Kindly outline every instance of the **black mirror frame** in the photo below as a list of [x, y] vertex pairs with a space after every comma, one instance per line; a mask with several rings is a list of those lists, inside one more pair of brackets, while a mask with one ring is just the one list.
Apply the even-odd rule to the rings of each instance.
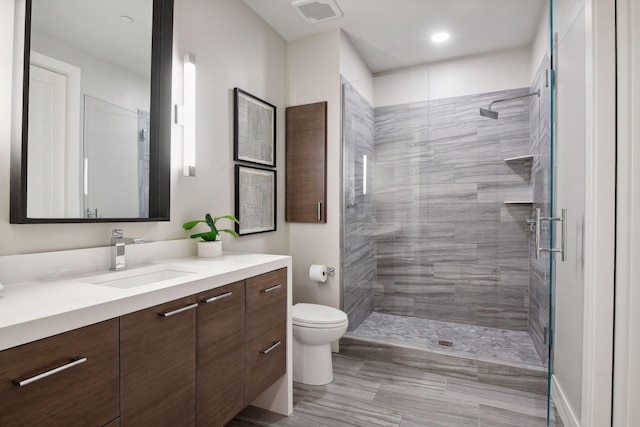
[[17, 0], [15, 4], [16, 10], [15, 16], [12, 118], [11, 166], [10, 175], [10, 224], [76, 223], [141, 222], [170, 221], [171, 147], [171, 123], [173, 18], [174, 0], [153, 0], [153, 20], [152, 39], [150, 119], [149, 217], [145, 218], [27, 218], [27, 172], [29, 75], [31, 18], [32, 0]]

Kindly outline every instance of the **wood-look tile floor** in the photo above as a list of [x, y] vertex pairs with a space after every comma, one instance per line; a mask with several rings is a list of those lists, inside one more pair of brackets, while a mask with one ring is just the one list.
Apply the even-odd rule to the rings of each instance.
[[[294, 410], [291, 416], [287, 417], [250, 406], [229, 423], [227, 427], [269, 426], [330, 427], [347, 426], [456, 427], [460, 426], [489, 427], [542, 427], [546, 425], [546, 397], [539, 395], [425, 372], [421, 370], [388, 363], [361, 360], [334, 354], [334, 382], [324, 386], [310, 386], [294, 383]], [[562, 427], [562, 423], [553, 410], [551, 426]]]

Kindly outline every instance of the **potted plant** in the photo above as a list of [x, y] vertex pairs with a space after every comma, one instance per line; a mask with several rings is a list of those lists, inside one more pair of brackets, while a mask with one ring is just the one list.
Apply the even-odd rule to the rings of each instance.
[[197, 233], [190, 236], [192, 238], [199, 238], [203, 240], [198, 241], [198, 256], [203, 257], [216, 257], [221, 255], [222, 251], [222, 241], [219, 237], [219, 233], [224, 232], [228, 233], [237, 238], [238, 234], [233, 229], [219, 229], [215, 226], [217, 221], [225, 218], [240, 224], [236, 217], [229, 215], [225, 215], [213, 218], [209, 213], [207, 213], [204, 220], [196, 220], [184, 223], [183, 228], [188, 231], [200, 223], [206, 223], [211, 230], [206, 232]]

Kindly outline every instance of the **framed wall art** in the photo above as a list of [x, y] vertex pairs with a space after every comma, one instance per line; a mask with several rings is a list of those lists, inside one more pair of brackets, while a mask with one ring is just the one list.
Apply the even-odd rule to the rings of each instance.
[[276, 167], [276, 107], [238, 88], [234, 88], [234, 160], [248, 162], [271, 167]]
[[236, 165], [235, 176], [235, 214], [240, 223], [235, 225], [238, 235], [245, 235], [272, 231], [276, 231], [276, 192], [277, 178], [275, 170], [240, 165]]

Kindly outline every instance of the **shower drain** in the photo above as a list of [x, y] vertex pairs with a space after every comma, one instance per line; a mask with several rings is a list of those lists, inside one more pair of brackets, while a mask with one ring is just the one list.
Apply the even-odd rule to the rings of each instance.
[[454, 344], [453, 343], [452, 341], [444, 340], [439, 340], [438, 343], [439, 345], [444, 346], [450, 347]]

